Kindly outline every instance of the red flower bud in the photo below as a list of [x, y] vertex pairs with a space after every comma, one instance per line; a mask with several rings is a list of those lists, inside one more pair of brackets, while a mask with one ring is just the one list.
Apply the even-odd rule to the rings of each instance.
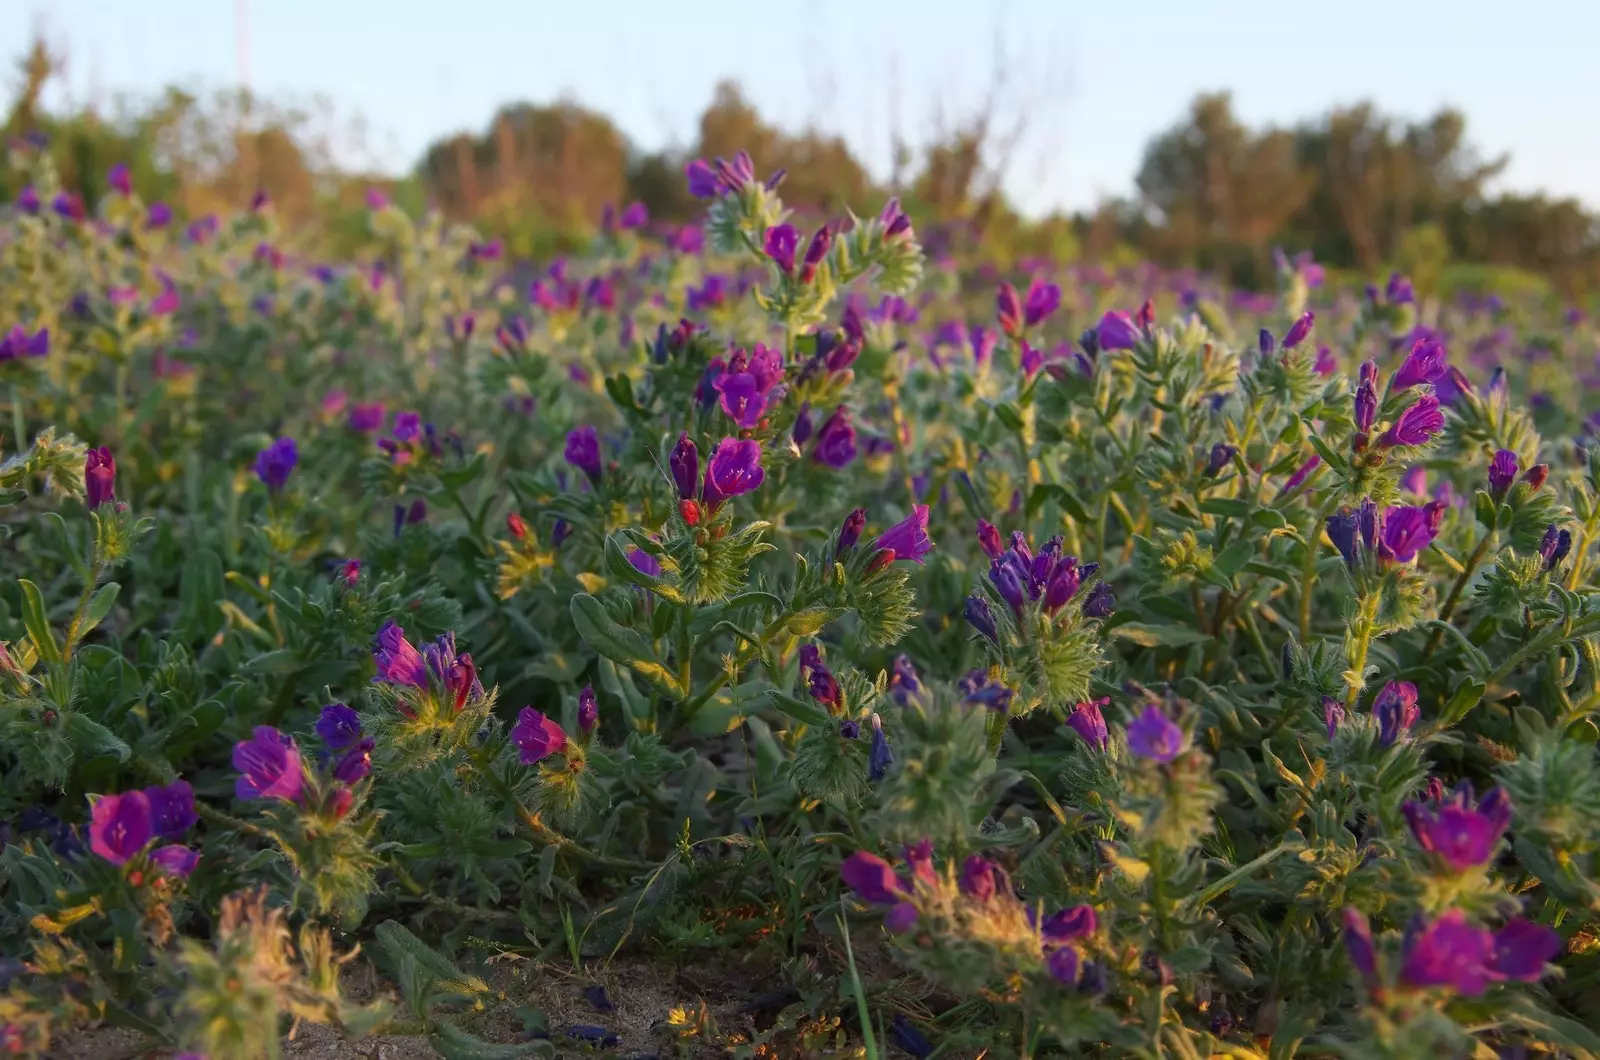
[[864, 572], [865, 576], [870, 576], [884, 569], [893, 563], [897, 557], [894, 549], [883, 548], [872, 559]]
[[508, 515], [506, 520], [508, 529], [512, 536], [518, 540], [524, 540], [528, 531], [526, 523], [518, 513], [513, 512]]
[[680, 513], [687, 526], [692, 527], [696, 526], [701, 522], [702, 512], [699, 504], [696, 500], [686, 498], [680, 501], [679, 507]]
[[1548, 465], [1542, 463], [1534, 465], [1528, 469], [1522, 478], [1529, 484], [1532, 491], [1538, 491], [1548, 478], [1549, 470]]

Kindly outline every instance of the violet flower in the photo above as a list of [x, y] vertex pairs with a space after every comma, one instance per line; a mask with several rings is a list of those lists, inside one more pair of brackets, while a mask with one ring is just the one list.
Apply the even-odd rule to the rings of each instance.
[[1436, 338], [1424, 336], [1416, 340], [1405, 360], [1397, 371], [1391, 383], [1391, 391], [1398, 392], [1420, 385], [1436, 383], [1448, 370], [1445, 350]]
[[1420, 709], [1417, 704], [1419, 690], [1410, 682], [1389, 680], [1375, 697], [1370, 711], [1379, 724], [1379, 746], [1389, 747], [1395, 744], [1402, 733], [1409, 732], [1420, 718]]
[[597, 432], [594, 427], [585, 425], [568, 433], [566, 440], [564, 456], [566, 462], [582, 471], [595, 486], [599, 485], [603, 471]]
[[50, 334], [48, 328], [41, 328], [31, 335], [20, 325], [15, 325], [0, 340], [0, 363], [19, 359], [24, 356], [41, 357], [48, 355], [50, 343]]
[[1023, 310], [1018, 293], [1010, 283], [1001, 283], [996, 294], [996, 316], [1002, 332], [1014, 339], [1020, 336], [1022, 328]]
[[853, 549], [859, 540], [866, 523], [867, 513], [865, 508], [856, 508], [851, 511], [842, 522], [836, 540], [834, 554], [836, 559]]
[[375, 746], [375, 742], [370, 736], [357, 741], [344, 752], [335, 763], [331, 772], [333, 779], [344, 785], [354, 785], [371, 774], [371, 753]]
[[998, 632], [993, 613], [988, 600], [981, 596], [975, 594], [967, 597], [963, 610], [963, 617], [977, 632], [993, 643], [998, 644]]
[[958, 879], [958, 886], [961, 893], [979, 904], [986, 903], [992, 899], [997, 891], [998, 866], [982, 855], [972, 854], [967, 857], [963, 863]]
[[1493, 456], [1488, 471], [1488, 483], [1491, 494], [1497, 498], [1502, 497], [1515, 481], [1519, 469], [1517, 455], [1509, 450], [1499, 449]]
[[304, 779], [300, 755], [292, 738], [269, 726], [255, 727], [252, 738], [235, 744], [231, 763], [241, 773], [236, 782], [235, 794], [240, 800], [271, 799], [293, 802], [300, 797]]
[[1097, 619], [1107, 619], [1115, 612], [1116, 602], [1114, 593], [1109, 584], [1104, 581], [1099, 581], [1091, 589], [1087, 595], [1081, 608], [1081, 614], [1085, 617]]
[[1126, 729], [1129, 748], [1135, 755], [1165, 764], [1176, 758], [1183, 748], [1184, 736], [1181, 728], [1158, 707], [1152, 704]]
[[1445, 505], [1437, 501], [1421, 506], [1402, 506], [1389, 508], [1384, 514], [1377, 544], [1379, 559], [1386, 563], [1409, 563], [1430, 546], [1437, 535]]
[[330, 751], [341, 751], [353, 745], [362, 738], [362, 726], [357, 712], [343, 703], [332, 703], [323, 707], [314, 729]]
[[627, 552], [626, 557], [632, 567], [644, 575], [654, 578], [659, 578], [662, 573], [662, 567], [659, 561], [652, 555], [639, 548], [632, 548]]
[[978, 521], [977, 538], [982, 551], [992, 559], [997, 558], [1001, 555], [1003, 548], [998, 528], [992, 524], [980, 518]]
[[283, 437], [276, 440], [268, 447], [260, 451], [254, 465], [255, 473], [271, 493], [282, 492], [290, 474], [298, 463], [298, 448], [293, 438]]
[[892, 905], [905, 899], [909, 892], [890, 864], [879, 856], [863, 851], [859, 851], [845, 858], [840, 868], [841, 881], [859, 897], [868, 902], [881, 905]]
[[1140, 333], [1129, 314], [1122, 311], [1107, 311], [1102, 317], [1094, 332], [1096, 346], [1102, 350], [1132, 350], [1137, 344], [1140, 338]]
[[1473, 807], [1473, 794], [1470, 784], [1464, 782], [1451, 797], [1432, 805], [1410, 800], [1401, 809], [1419, 846], [1449, 872], [1463, 873], [1488, 864], [1511, 819], [1511, 805], [1503, 789], [1493, 788]]
[[579, 729], [582, 734], [587, 735], [593, 731], [598, 723], [598, 708], [597, 697], [592, 685], [587, 685], [579, 692], [577, 716]]
[[141, 790], [101, 796], [93, 803], [89, 830], [91, 851], [107, 861], [120, 867], [141, 853], [153, 837], [149, 799]]
[[1313, 312], [1307, 310], [1292, 324], [1283, 337], [1281, 345], [1285, 351], [1295, 348], [1303, 342], [1309, 335], [1312, 329], [1315, 317]]
[[1104, 752], [1109, 746], [1109, 730], [1101, 710], [1111, 702], [1107, 696], [1101, 699], [1076, 703], [1065, 722], [1091, 749]]
[[1427, 444], [1433, 436], [1443, 431], [1445, 424], [1444, 417], [1437, 397], [1431, 394], [1424, 396], [1400, 414], [1397, 420], [1379, 440], [1378, 444], [1385, 447], [1400, 446], [1418, 446]]
[[114, 491], [116, 467], [113, 455], [107, 447], [89, 448], [86, 453], [84, 475], [86, 491], [86, 504], [89, 509], [96, 509], [115, 499]]
[[1332, 741], [1346, 716], [1346, 709], [1336, 698], [1324, 696], [1323, 701], [1323, 708], [1327, 737]]
[[857, 436], [848, 407], [840, 405], [818, 431], [816, 444], [813, 451], [813, 461], [836, 470], [844, 468], [854, 461], [858, 455]]
[[567, 736], [558, 723], [530, 707], [524, 707], [519, 714], [517, 722], [511, 732], [511, 740], [519, 749], [521, 762], [525, 765], [533, 765], [553, 754], [562, 752], [567, 744]]
[[774, 262], [785, 275], [791, 275], [794, 269], [799, 240], [799, 233], [793, 226], [786, 223], [770, 227], [766, 231], [763, 246], [764, 254]]
[[669, 457], [669, 466], [680, 499], [692, 499], [697, 492], [699, 480], [699, 454], [695, 444], [685, 433], [680, 436]]
[[1057, 311], [1061, 301], [1061, 291], [1058, 285], [1035, 279], [1030, 284], [1024, 302], [1024, 322], [1029, 328], [1040, 324]]
[[198, 822], [198, 814], [192, 786], [186, 781], [180, 779], [168, 785], [147, 787], [143, 792], [147, 800], [152, 832], [156, 838], [169, 841], [179, 839]]
[[1562, 938], [1552, 930], [1525, 920], [1515, 920], [1496, 934], [1470, 924], [1460, 909], [1450, 909], [1408, 936], [1399, 978], [1403, 985], [1418, 989], [1445, 988], [1465, 997], [1481, 996], [1490, 983], [1507, 980], [1536, 981], [1542, 974], [1544, 966], [1561, 950]]
[[919, 676], [909, 656], [902, 653], [896, 657], [892, 665], [889, 686], [891, 697], [902, 706], [912, 697], [918, 694], [922, 688]]
[[180, 844], [170, 844], [152, 851], [150, 858], [151, 863], [170, 876], [185, 879], [189, 877], [197, 866], [200, 858], [198, 852]]
[[1542, 538], [1539, 550], [1546, 572], [1551, 571], [1563, 561], [1570, 551], [1573, 537], [1568, 529], [1560, 529], [1554, 524], [1550, 524]]
[[420, 688], [428, 688], [428, 669], [422, 654], [406, 639], [403, 628], [392, 620], [388, 620], [378, 633], [373, 657], [378, 670], [373, 682]]
[[911, 514], [880, 535], [874, 543], [874, 550], [892, 550], [895, 559], [906, 559], [921, 564], [934, 546], [927, 533], [929, 510], [928, 505], [915, 505]]
[[1212, 447], [1208, 459], [1205, 472], [1207, 477], [1215, 477], [1232, 462], [1237, 452], [1237, 448], [1229, 444], [1218, 442]]
[[761, 465], [761, 446], [758, 441], [747, 439], [726, 438], [721, 441], [708, 462], [702, 494], [702, 499], [710, 513], [714, 513], [727, 499], [750, 492], [760, 487], [764, 481], [765, 473]]
[[871, 717], [872, 734], [869, 756], [869, 780], [874, 783], [883, 779], [895, 759], [883, 731], [881, 718], [875, 712]]

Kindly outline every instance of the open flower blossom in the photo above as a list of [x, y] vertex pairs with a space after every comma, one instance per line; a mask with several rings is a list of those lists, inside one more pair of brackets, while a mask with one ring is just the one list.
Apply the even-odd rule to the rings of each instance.
[[86, 506], [92, 510], [114, 500], [116, 464], [109, 447], [89, 448], [86, 453], [84, 478], [86, 491]]
[[276, 440], [268, 447], [260, 451], [254, 465], [255, 474], [272, 494], [283, 490], [291, 473], [297, 465], [299, 458], [297, 445], [293, 438], [283, 437]]
[[48, 328], [42, 327], [31, 334], [20, 325], [14, 325], [0, 340], [0, 364], [25, 357], [43, 357], [48, 354], [50, 345], [50, 333]]
[[1184, 737], [1182, 729], [1168, 717], [1160, 707], [1153, 704], [1148, 706], [1140, 716], [1127, 727], [1128, 748], [1137, 756], [1164, 764], [1172, 762], [1183, 751]]
[[564, 454], [565, 461], [585, 474], [593, 485], [598, 486], [603, 472], [598, 436], [594, 426], [583, 426], [572, 431], [567, 435]]
[[1132, 350], [1140, 340], [1140, 332], [1127, 312], [1119, 311], [1107, 311], [1102, 317], [1094, 333], [1096, 345], [1101, 350]]
[[89, 832], [92, 851], [108, 862], [121, 866], [141, 853], [154, 836], [149, 800], [142, 791], [131, 791], [120, 794], [104, 795], [96, 800], [92, 808]]
[[342, 751], [358, 742], [362, 735], [362, 726], [357, 712], [344, 703], [332, 703], [323, 707], [315, 727], [318, 736], [331, 751]]
[[[1410, 562], [1431, 545], [1438, 533], [1446, 506], [1442, 502], [1434, 501], [1422, 506], [1402, 506], [1389, 508], [1383, 514], [1377, 534], [1377, 551], [1381, 562], [1404, 564]], [[1367, 537], [1364, 527], [1362, 533], [1363, 539]]]
[[1108, 697], [1102, 699], [1077, 703], [1066, 719], [1066, 724], [1091, 748], [1097, 751], [1105, 751], [1109, 746], [1109, 732], [1102, 710], [1111, 703]]
[[1447, 356], [1443, 346], [1433, 336], [1421, 336], [1414, 342], [1405, 360], [1397, 370], [1391, 383], [1392, 390], [1397, 393], [1419, 385], [1436, 383], [1448, 372]]
[[552, 755], [564, 751], [568, 742], [568, 738], [559, 723], [530, 707], [524, 707], [519, 714], [517, 721], [511, 732], [511, 741], [518, 748], [522, 764], [533, 765]]
[[1490, 463], [1487, 477], [1491, 494], [1498, 498], [1504, 495], [1514, 482], [1519, 470], [1517, 454], [1508, 450], [1502, 449], [1496, 451]]
[[863, 900], [876, 905], [890, 906], [885, 915], [885, 927], [893, 933], [903, 933], [915, 923], [918, 915], [916, 907], [910, 900], [912, 887], [909, 882], [900, 878], [890, 864], [879, 856], [859, 850], [845, 859], [840, 868], [841, 881]]
[[1419, 399], [1401, 413], [1392, 426], [1380, 437], [1378, 444], [1384, 447], [1425, 445], [1436, 435], [1444, 430], [1445, 422], [1438, 398], [1431, 393]]
[[812, 458], [814, 462], [836, 470], [844, 468], [856, 459], [859, 451], [857, 447], [857, 433], [852, 421], [851, 412], [847, 406], [840, 405], [817, 432]]
[[894, 559], [906, 559], [921, 564], [934, 546], [927, 532], [929, 517], [928, 505], [915, 505], [911, 514], [887, 530], [877, 538], [873, 545], [874, 550], [880, 552], [887, 550], [892, 553]]
[[1492, 788], [1474, 807], [1472, 786], [1464, 781], [1451, 796], [1431, 804], [1408, 800], [1402, 808], [1409, 827], [1419, 846], [1449, 872], [1461, 873], [1484, 866], [1489, 862], [1499, 841], [1510, 824], [1512, 807], [1503, 788]]
[[708, 462], [702, 492], [702, 500], [710, 514], [715, 513], [726, 500], [752, 491], [760, 487], [766, 476], [760, 461], [762, 453], [760, 442], [752, 439], [725, 438], [718, 445]]
[[294, 803], [299, 799], [304, 782], [303, 766], [298, 749], [293, 739], [270, 726], [257, 726], [249, 740], [239, 741], [235, 746], [232, 757], [233, 766], [241, 773], [236, 782], [236, 795], [240, 800], [273, 799]]
[[1535, 982], [1542, 976], [1545, 965], [1562, 949], [1561, 936], [1549, 928], [1524, 919], [1514, 920], [1496, 932], [1470, 924], [1461, 910], [1452, 909], [1408, 932], [1399, 978], [1402, 985], [1417, 989], [1444, 988], [1464, 997], [1480, 996], [1491, 983], [1505, 981]]
[[763, 250], [767, 257], [774, 262], [785, 275], [793, 274], [799, 242], [799, 232], [791, 225], [784, 223], [767, 229], [764, 237]]
[[1379, 725], [1379, 745], [1385, 747], [1392, 746], [1399, 738], [1401, 734], [1409, 731], [1421, 717], [1418, 705], [1418, 690], [1412, 682], [1389, 680], [1374, 698], [1371, 710]]

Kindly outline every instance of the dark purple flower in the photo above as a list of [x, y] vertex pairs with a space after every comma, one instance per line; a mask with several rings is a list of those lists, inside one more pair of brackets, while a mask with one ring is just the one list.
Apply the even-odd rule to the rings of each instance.
[[840, 869], [841, 881], [860, 898], [873, 904], [890, 905], [902, 901], [907, 894], [906, 888], [889, 863], [876, 855], [863, 851], [858, 851], [844, 860]]
[[1379, 440], [1380, 446], [1416, 446], [1425, 445], [1435, 435], [1444, 430], [1445, 422], [1437, 397], [1430, 394], [1424, 396], [1404, 411], [1390, 428]]
[[564, 456], [566, 462], [582, 471], [594, 485], [598, 486], [603, 470], [597, 432], [593, 426], [584, 426], [573, 430], [567, 435]]
[[968, 332], [968, 341], [972, 354], [975, 366], [981, 367], [989, 362], [998, 343], [999, 338], [998, 334], [980, 325], [973, 325]]
[[1509, 450], [1501, 449], [1496, 451], [1490, 463], [1488, 474], [1488, 482], [1491, 494], [1497, 497], [1503, 496], [1514, 482], [1519, 470], [1517, 455]]
[[1373, 702], [1371, 710], [1379, 725], [1379, 745], [1385, 747], [1393, 746], [1403, 732], [1408, 732], [1420, 718], [1420, 709], [1417, 704], [1419, 690], [1410, 682], [1389, 680], [1379, 692]]
[[761, 447], [759, 442], [747, 439], [725, 438], [718, 445], [708, 463], [704, 484], [702, 498], [710, 513], [714, 513], [726, 499], [750, 492], [760, 487], [764, 481], [765, 473], [761, 465]]
[[1554, 524], [1550, 524], [1542, 538], [1539, 550], [1546, 571], [1551, 571], [1563, 561], [1570, 551], [1573, 538], [1569, 530], [1559, 528]]
[[997, 889], [997, 865], [980, 855], [974, 854], [967, 857], [963, 863], [958, 881], [960, 892], [978, 903], [986, 903], [994, 897]]
[[106, 178], [108, 185], [124, 197], [130, 196], [133, 190], [131, 174], [128, 165], [119, 162], [111, 167]]
[[1478, 996], [1499, 976], [1490, 968], [1495, 956], [1494, 937], [1488, 930], [1469, 925], [1462, 910], [1452, 908], [1408, 936], [1400, 976], [1401, 983], [1414, 988], [1446, 987], [1463, 996]]
[[354, 785], [371, 773], [371, 753], [375, 746], [375, 741], [370, 737], [357, 740], [336, 761], [331, 772], [333, 779], [345, 785]]
[[659, 578], [662, 573], [662, 567], [660, 563], [655, 557], [639, 548], [631, 548], [626, 555], [630, 565], [641, 573], [653, 578]]
[[15, 207], [19, 212], [30, 215], [37, 215], [43, 206], [37, 192], [31, 184], [23, 187], [19, 193], [15, 202]]
[[921, 564], [934, 546], [927, 533], [929, 510], [928, 505], [915, 505], [911, 514], [880, 535], [874, 543], [874, 550], [892, 550], [896, 559], [906, 559]]
[[147, 230], [158, 230], [166, 227], [171, 222], [173, 215], [171, 207], [162, 202], [155, 202], [149, 206], [146, 216], [145, 226]]
[[882, 721], [876, 713], [871, 716], [872, 732], [869, 760], [869, 780], [875, 783], [883, 778], [894, 761], [894, 757], [882, 728]]
[[999, 557], [1004, 549], [998, 529], [992, 524], [980, 518], [978, 521], [977, 536], [978, 541], [984, 553], [993, 559]]
[[1093, 586], [1087, 595], [1081, 608], [1082, 615], [1089, 618], [1102, 619], [1109, 618], [1115, 611], [1116, 604], [1114, 592], [1107, 582], [1100, 581]]
[[406, 639], [403, 629], [391, 619], [386, 622], [377, 635], [374, 659], [377, 667], [376, 682], [422, 688], [428, 688], [428, 668], [422, 654]]
[[153, 837], [150, 802], [143, 791], [132, 791], [120, 794], [102, 795], [93, 803], [89, 830], [91, 851], [113, 865], [123, 865], [143, 851]]
[[24, 356], [42, 357], [48, 354], [50, 342], [50, 334], [48, 328], [41, 328], [31, 335], [20, 325], [15, 325], [0, 340], [0, 363], [18, 359]]
[[909, 698], [916, 695], [921, 690], [921, 681], [909, 656], [900, 653], [892, 664], [889, 686], [891, 697], [903, 707]]
[[911, 221], [903, 210], [897, 197], [891, 197], [880, 213], [879, 221], [884, 227], [886, 241], [892, 242], [904, 234], [909, 232], [911, 228]]
[[1269, 357], [1274, 353], [1276, 346], [1276, 341], [1271, 331], [1262, 327], [1258, 332], [1258, 351], [1263, 358]]
[[858, 455], [857, 436], [848, 407], [841, 405], [823, 424], [818, 432], [812, 460], [835, 469], [841, 469], [849, 465]]
[[1560, 935], [1552, 929], [1523, 918], [1518, 918], [1509, 922], [1495, 933], [1491, 969], [1499, 977], [1509, 980], [1534, 983], [1542, 976], [1545, 965], [1559, 954], [1564, 944]]
[[171, 841], [180, 838], [198, 822], [198, 816], [193, 789], [188, 782], [180, 779], [169, 785], [149, 787], [143, 790], [148, 803], [152, 830], [156, 838]]
[[586, 686], [579, 692], [577, 718], [580, 732], [586, 735], [592, 732], [598, 723], [598, 706], [596, 694], [591, 684]]
[[362, 733], [361, 721], [355, 710], [342, 703], [331, 703], [322, 708], [314, 730], [330, 750], [342, 751], [360, 740]]
[[699, 457], [696, 445], [686, 434], [681, 434], [669, 458], [669, 465], [680, 499], [692, 499], [698, 491], [699, 470]]
[[268, 447], [260, 451], [254, 465], [254, 471], [270, 492], [275, 493], [280, 492], [284, 487], [290, 474], [298, 463], [298, 448], [293, 438], [283, 437], [276, 440]]
[[963, 611], [963, 617], [976, 631], [994, 643], [998, 643], [998, 633], [993, 613], [988, 602], [984, 597], [974, 594], [967, 597]]
[[1420, 847], [1434, 856], [1443, 867], [1452, 872], [1461, 873], [1487, 864], [1511, 820], [1511, 806], [1503, 789], [1494, 788], [1473, 808], [1471, 787], [1465, 785], [1451, 797], [1433, 806], [1415, 801], [1407, 802], [1402, 808], [1408, 824]]
[[86, 453], [85, 470], [86, 504], [92, 510], [114, 500], [115, 475], [116, 471], [115, 460], [108, 447], [89, 448]]
[[1359, 517], [1356, 512], [1346, 509], [1329, 516], [1326, 522], [1326, 533], [1341, 555], [1347, 566], [1353, 568], [1357, 562]]
[[176, 878], [185, 879], [190, 876], [198, 864], [200, 857], [198, 852], [180, 844], [172, 844], [158, 848], [150, 854], [150, 862], [167, 874]]
[[1384, 293], [1386, 301], [1392, 305], [1397, 305], [1413, 303], [1415, 299], [1413, 286], [1407, 277], [1398, 272], [1392, 272], [1387, 282]]
[[865, 508], [856, 508], [849, 513], [843, 521], [836, 539], [835, 558], [848, 552], [857, 544], [866, 524], [867, 513]]
[[1102, 317], [1095, 331], [1095, 337], [1098, 348], [1104, 350], [1132, 350], [1140, 340], [1140, 333], [1128, 313], [1121, 311], [1108, 311]]
[[1111, 702], [1108, 698], [1077, 703], [1066, 720], [1067, 725], [1094, 750], [1103, 751], [1109, 747], [1109, 731], [1101, 710]]
[[1098, 927], [1098, 919], [1093, 906], [1083, 904], [1059, 910], [1044, 919], [1039, 928], [1042, 941], [1047, 945], [1060, 945], [1094, 934]]
[[1346, 716], [1346, 709], [1336, 698], [1324, 696], [1323, 701], [1323, 707], [1327, 738], [1332, 741]]
[[1435, 501], [1423, 506], [1402, 506], [1390, 508], [1384, 513], [1377, 546], [1380, 559], [1392, 563], [1408, 563], [1430, 546], [1437, 534], [1444, 507], [1443, 503]]
[[1076, 949], [1070, 946], [1063, 946], [1050, 952], [1046, 959], [1046, 969], [1053, 979], [1065, 985], [1076, 985], [1079, 979], [1081, 959]]
[[1444, 348], [1436, 338], [1426, 335], [1415, 341], [1407, 357], [1395, 374], [1390, 386], [1393, 392], [1399, 392], [1418, 385], [1436, 383], [1446, 372], [1448, 367]]
[[519, 749], [521, 761], [525, 765], [533, 765], [553, 754], [562, 752], [567, 744], [567, 736], [557, 722], [530, 707], [523, 707], [511, 732], [511, 740]]
[[779, 268], [786, 276], [793, 273], [799, 241], [799, 233], [793, 226], [786, 223], [770, 227], [766, 230], [763, 247], [764, 252]]
[[1206, 476], [1214, 477], [1230, 464], [1237, 453], [1237, 448], [1231, 445], [1219, 442], [1214, 445], [1210, 452], [1206, 468]]
[[832, 232], [829, 226], [825, 225], [815, 232], [808, 245], [803, 261], [800, 278], [800, 283], [809, 284], [815, 279], [816, 271], [826, 256], [831, 244]]
[[993, 712], [1003, 714], [1008, 713], [1010, 704], [1015, 694], [1014, 690], [1000, 682], [991, 680], [986, 670], [973, 670], [961, 683], [964, 693], [964, 702], [969, 705], [982, 707]]
[[1054, 614], [1075, 596], [1080, 586], [1082, 574], [1077, 565], [1074, 557], [1065, 557], [1055, 565], [1043, 592], [1043, 609], [1048, 614]]
[[1024, 322], [1029, 328], [1038, 325], [1052, 315], [1059, 307], [1061, 300], [1061, 291], [1058, 285], [1035, 279], [1030, 284], [1024, 301]]
[[1128, 746], [1135, 755], [1161, 763], [1170, 763], [1182, 751], [1184, 739], [1182, 729], [1157, 706], [1151, 704], [1127, 729]]
[[294, 740], [270, 726], [255, 727], [252, 739], [238, 742], [233, 750], [232, 765], [241, 773], [236, 782], [236, 795], [240, 800], [273, 799], [294, 803], [300, 795], [304, 779], [300, 756]]
[[382, 429], [386, 415], [385, 406], [381, 403], [352, 405], [348, 415], [347, 426], [352, 430], [370, 434]]
[[1315, 317], [1313, 312], [1307, 310], [1292, 324], [1285, 334], [1282, 341], [1282, 347], [1285, 351], [1295, 348], [1308, 337], [1312, 329]]
[[83, 221], [87, 214], [82, 196], [76, 193], [63, 192], [57, 194], [52, 201], [52, 210], [65, 220], [74, 221]]

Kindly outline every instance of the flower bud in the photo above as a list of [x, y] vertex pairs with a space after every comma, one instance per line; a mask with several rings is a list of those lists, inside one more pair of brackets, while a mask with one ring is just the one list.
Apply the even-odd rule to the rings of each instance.
[[838, 533], [835, 556], [840, 556], [852, 549], [859, 540], [865, 526], [867, 513], [865, 508], [856, 508], [845, 518]]
[[681, 498], [691, 498], [697, 493], [699, 477], [698, 449], [686, 433], [681, 435], [670, 456], [669, 462], [676, 487]]
[[679, 511], [686, 525], [690, 527], [695, 527], [701, 522], [702, 516], [701, 508], [698, 502], [690, 498], [684, 498], [679, 503]]
[[508, 530], [514, 538], [520, 541], [526, 538], [528, 531], [527, 525], [519, 513], [509, 513], [506, 520]]
[[818, 268], [829, 250], [832, 236], [830, 226], [824, 225], [813, 236], [808, 246], [804, 257], [800, 280], [805, 285], [813, 282]]
[[1540, 463], [1532, 466], [1523, 474], [1523, 481], [1528, 483], [1531, 491], [1538, 491], [1548, 478], [1549, 468], [1547, 464]]
[[108, 447], [90, 448], [86, 453], [85, 466], [86, 505], [92, 510], [114, 499], [115, 469], [115, 460]]
[[597, 698], [592, 686], [586, 685], [580, 693], [578, 699], [578, 724], [580, 732], [586, 735], [592, 732], [598, 723], [598, 711]]

